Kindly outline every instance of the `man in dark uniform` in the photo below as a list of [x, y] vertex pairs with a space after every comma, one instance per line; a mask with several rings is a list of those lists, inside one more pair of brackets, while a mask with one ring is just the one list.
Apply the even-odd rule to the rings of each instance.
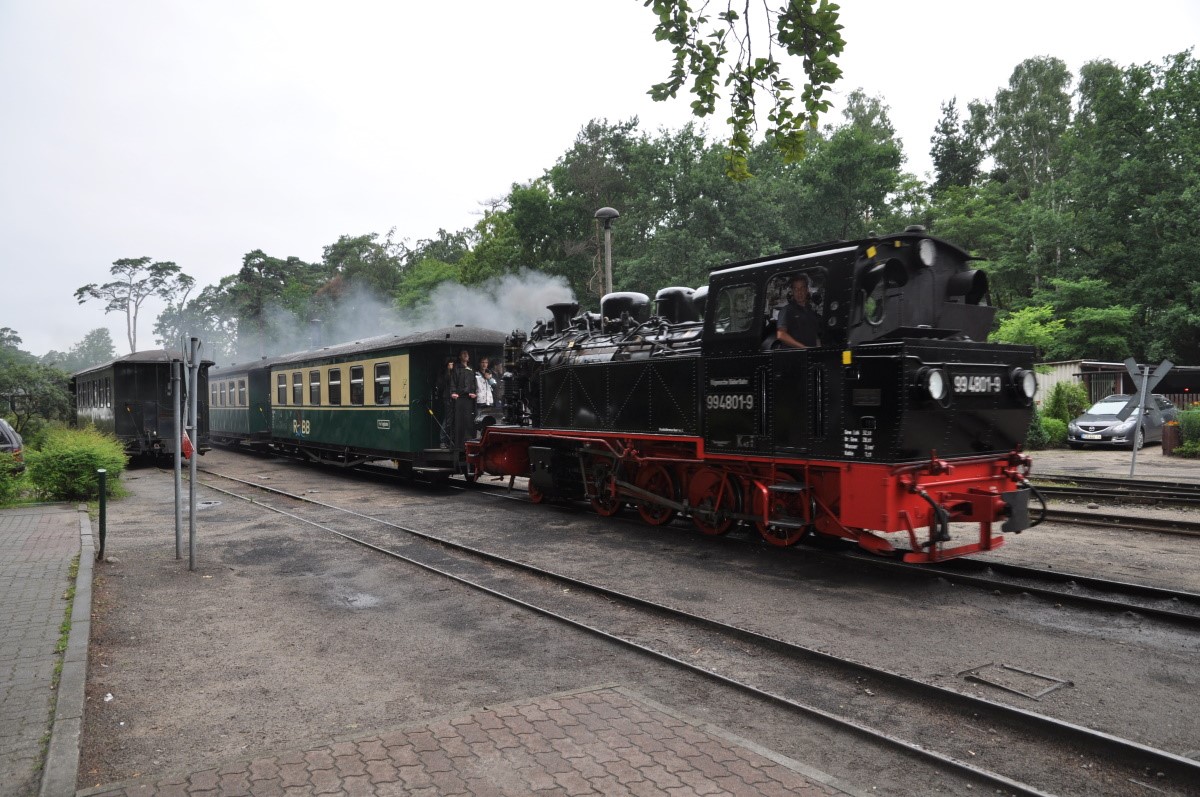
[[457, 449], [463, 449], [465, 441], [474, 438], [475, 432], [476, 371], [470, 366], [470, 352], [464, 349], [460, 354], [459, 361], [455, 366], [451, 376], [451, 397], [454, 401], [454, 444]]
[[809, 303], [810, 285], [808, 277], [803, 273], [792, 276], [789, 302], [780, 310], [777, 322], [777, 339], [783, 346], [794, 348], [807, 348], [819, 346], [820, 317], [812, 308]]

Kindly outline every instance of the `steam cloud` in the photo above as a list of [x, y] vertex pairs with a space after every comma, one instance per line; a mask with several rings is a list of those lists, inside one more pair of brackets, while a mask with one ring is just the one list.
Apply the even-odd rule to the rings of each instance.
[[546, 305], [575, 300], [566, 278], [530, 271], [523, 271], [489, 280], [480, 285], [470, 287], [448, 282], [438, 285], [421, 304], [403, 314], [389, 301], [373, 295], [361, 287], [355, 287], [340, 296], [332, 306], [331, 316], [314, 321], [302, 321], [293, 313], [276, 305], [267, 310], [261, 332], [244, 324], [239, 332], [238, 350], [231, 360], [238, 362], [301, 351], [388, 334], [403, 335], [457, 324], [494, 329], [506, 333], [518, 329], [528, 331], [536, 320], [549, 317]]

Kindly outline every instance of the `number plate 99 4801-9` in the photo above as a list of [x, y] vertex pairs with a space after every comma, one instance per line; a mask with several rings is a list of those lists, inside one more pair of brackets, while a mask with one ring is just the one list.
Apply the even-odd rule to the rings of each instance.
[[1001, 392], [1002, 386], [1002, 378], [998, 375], [955, 375], [952, 381], [954, 392], [958, 394], [995, 394]]

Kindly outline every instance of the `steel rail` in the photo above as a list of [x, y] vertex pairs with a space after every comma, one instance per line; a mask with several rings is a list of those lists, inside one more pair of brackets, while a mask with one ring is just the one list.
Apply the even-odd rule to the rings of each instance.
[[[1070, 738], [1090, 749], [1103, 748], [1128, 760], [1150, 761], [1162, 771], [1183, 777], [1185, 781], [1200, 778], [1200, 762], [1166, 751], [1063, 720], [912, 679], [895, 672], [854, 661], [670, 607], [458, 543], [428, 533], [286, 491], [210, 471], [204, 472], [276, 495], [326, 508], [414, 535], [419, 538], [501, 564], [686, 621], [797, 656], [860, 672], [916, 692], [923, 692], [964, 709], [994, 712], [1009, 721], [1038, 726], [1053, 739]], [[325, 530], [366, 547], [407, 562], [551, 618], [799, 712], [829, 721], [847, 730], [896, 746], [959, 772], [1023, 794], [1044, 794], [1040, 790], [971, 764], [809, 705], [793, 700], [594, 627], [389, 550], [255, 500], [208, 484], [208, 487]]]

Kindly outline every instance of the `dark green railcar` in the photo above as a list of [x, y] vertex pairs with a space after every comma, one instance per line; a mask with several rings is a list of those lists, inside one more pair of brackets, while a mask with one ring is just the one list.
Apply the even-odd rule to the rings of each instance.
[[448, 473], [461, 468], [463, 453], [442, 447], [440, 442], [441, 402], [435, 398], [435, 387], [448, 359], [467, 349], [474, 365], [484, 356], [500, 362], [505, 336], [502, 332], [473, 327], [455, 326], [404, 336], [384, 336], [277, 358], [269, 366], [270, 428], [271, 445], [277, 452], [340, 465], [353, 465], [375, 459], [393, 460], [402, 472]]
[[271, 412], [270, 367], [281, 358], [264, 358], [257, 362], [239, 363], [211, 369], [209, 373], [209, 395], [211, 440], [217, 445], [265, 450], [269, 447], [271, 431]]
[[[174, 433], [175, 404], [186, 401], [186, 378], [181, 384], [178, 397], [172, 397], [172, 363], [183, 359], [180, 351], [148, 350], [134, 353], [73, 374], [69, 383], [77, 426], [91, 425], [114, 436], [123, 443], [127, 454], [157, 456], [173, 454], [178, 446]], [[198, 377], [196, 448], [202, 453], [209, 449], [208, 371], [213, 362], [203, 359], [199, 364]]]

